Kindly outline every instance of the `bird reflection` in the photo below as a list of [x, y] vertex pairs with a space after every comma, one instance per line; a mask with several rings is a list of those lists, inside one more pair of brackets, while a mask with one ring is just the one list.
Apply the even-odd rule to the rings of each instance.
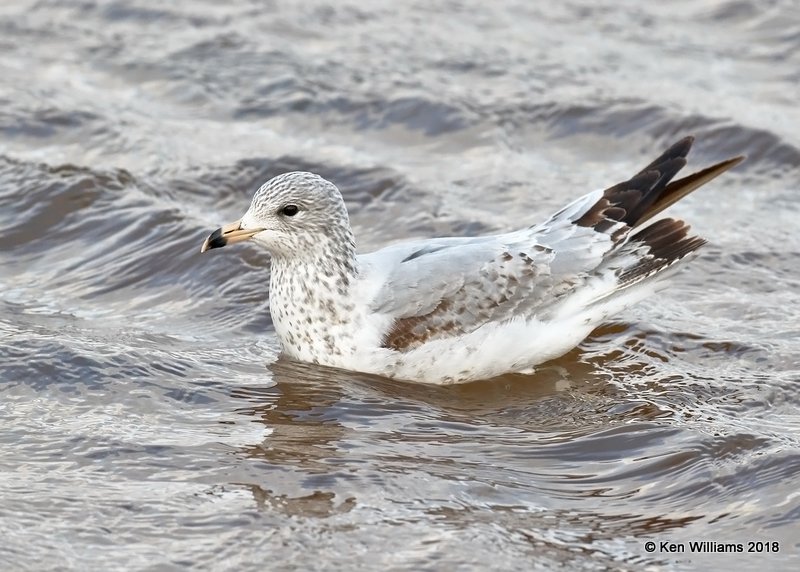
[[[401, 414], [419, 412], [427, 418], [433, 416], [443, 423], [510, 422], [509, 413], [527, 408], [535, 410], [545, 402], [575, 388], [585, 389], [586, 384], [606, 383], [593, 375], [594, 367], [578, 358], [578, 350], [540, 369], [533, 375], [512, 375], [464, 385], [438, 386], [403, 382], [366, 374], [281, 360], [268, 366], [275, 383], [267, 387], [244, 386], [233, 390], [233, 396], [250, 404], [235, 411], [239, 414], [253, 417], [266, 425], [272, 433], [260, 444], [244, 446], [243, 451], [247, 456], [268, 461], [272, 464], [294, 466], [313, 473], [329, 471], [332, 464], [346, 453], [345, 441], [359, 441], [358, 426], [375, 426], [376, 418], [396, 413]], [[520, 426], [530, 421], [530, 415], [520, 417]]]
[[312, 473], [329, 471], [331, 459], [342, 456], [337, 444], [344, 438], [348, 431], [337, 418], [338, 404], [345, 394], [346, 388], [341, 378], [343, 373], [335, 370], [280, 360], [269, 366], [275, 383], [268, 387], [239, 387], [232, 392], [232, 396], [252, 404], [235, 410], [238, 414], [253, 417], [266, 425], [272, 431], [263, 443], [243, 447], [243, 451], [247, 456], [265, 460], [277, 465], [293, 465]]
[[256, 484], [245, 485], [252, 493], [258, 508], [264, 510], [275, 510], [290, 516], [325, 518], [334, 514], [348, 513], [356, 504], [354, 497], [348, 497], [339, 503], [336, 493], [328, 491], [315, 491], [308, 495], [297, 497], [291, 497], [285, 494], [278, 495]]
[[[451, 487], [452, 494], [463, 494], [466, 473], [476, 475], [468, 481], [481, 499], [483, 477], [491, 478], [493, 487], [486, 499], [467, 503], [463, 511], [446, 504], [431, 501], [431, 515], [467, 525], [473, 517], [498, 519], [505, 506], [514, 506], [507, 517], [510, 529], [545, 530], [553, 523], [529, 508], [533, 498], [550, 498], [569, 505], [565, 512], [549, 511], [546, 518], [556, 517], [568, 529], [574, 528], [570, 518], [578, 513], [585, 522], [597, 521], [599, 528], [610, 527], [614, 516], [598, 507], [609, 501], [649, 500], [661, 492], [640, 487], [643, 475], [662, 475], [678, 466], [684, 475], [703, 465], [703, 455], [680, 456], [663, 445], [667, 437], [678, 430], [666, 424], [675, 413], [657, 400], [672, 381], [654, 376], [649, 359], [636, 348], [641, 331], [626, 324], [598, 330], [584, 347], [539, 368], [533, 376], [514, 375], [462, 385], [438, 386], [402, 382], [358, 373], [280, 360], [268, 367], [271, 385], [237, 387], [232, 395], [242, 405], [235, 412], [266, 428], [264, 440], [238, 448], [244, 462], [234, 484], [249, 490], [257, 507], [290, 515], [323, 518], [353, 510], [363, 492], [375, 487], [382, 491], [401, 482], [405, 493], [424, 500], [426, 492], [413, 477], [421, 471], [439, 487]], [[655, 497], [661, 513], [635, 509], [619, 515], [618, 534], [647, 535], [684, 528], [701, 514], [670, 514], [670, 503]]]

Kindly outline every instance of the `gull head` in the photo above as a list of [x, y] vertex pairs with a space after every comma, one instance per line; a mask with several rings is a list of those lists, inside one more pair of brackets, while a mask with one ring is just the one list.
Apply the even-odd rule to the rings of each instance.
[[321, 255], [331, 250], [332, 246], [339, 242], [349, 249], [353, 243], [347, 211], [341, 194], [335, 185], [316, 174], [297, 171], [283, 174], [269, 180], [257, 190], [247, 211], [241, 219], [216, 230], [206, 239], [201, 248], [202, 252], [251, 238], [266, 247], [274, 257], [291, 258], [303, 255]]

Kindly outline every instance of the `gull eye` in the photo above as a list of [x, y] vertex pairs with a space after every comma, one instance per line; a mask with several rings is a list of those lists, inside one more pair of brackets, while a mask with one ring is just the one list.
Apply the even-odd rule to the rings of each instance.
[[299, 209], [296, 205], [290, 204], [282, 208], [281, 211], [282, 214], [290, 217], [295, 215], [298, 213]]

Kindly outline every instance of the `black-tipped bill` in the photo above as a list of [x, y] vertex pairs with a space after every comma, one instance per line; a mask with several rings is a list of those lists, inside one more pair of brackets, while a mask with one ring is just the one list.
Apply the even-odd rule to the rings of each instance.
[[255, 229], [242, 229], [240, 220], [236, 222], [226, 225], [212, 232], [204, 242], [201, 248], [201, 253], [211, 249], [219, 248], [230, 244], [243, 241], [264, 230], [259, 228]]

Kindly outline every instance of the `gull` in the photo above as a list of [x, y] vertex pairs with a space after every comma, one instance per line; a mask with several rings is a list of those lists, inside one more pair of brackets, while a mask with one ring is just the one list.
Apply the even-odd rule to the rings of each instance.
[[681, 220], [654, 217], [688, 194], [744, 160], [744, 156], [734, 157], [674, 181], [695, 139], [689, 136], [676, 143], [629, 180], [582, 196], [537, 225], [501, 234], [473, 237], [449, 237], [407, 241], [365, 254], [358, 254], [343, 196], [334, 184], [309, 172], [290, 172], [274, 177], [259, 188], [242, 219], [217, 229], [202, 243], [201, 252], [252, 239], [271, 254], [269, 304], [272, 321], [285, 358], [398, 379], [435, 384], [461, 383], [513, 373], [532, 373], [537, 365], [567, 353], [607, 319], [664, 287], [664, 280], [707, 241], [689, 233], [689, 226]]

